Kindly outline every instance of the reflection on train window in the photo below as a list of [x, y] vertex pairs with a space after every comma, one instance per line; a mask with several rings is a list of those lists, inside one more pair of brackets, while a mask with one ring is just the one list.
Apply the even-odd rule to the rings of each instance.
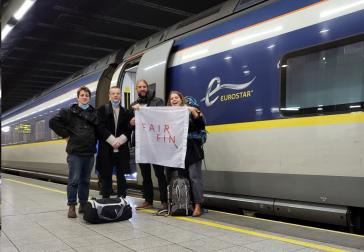
[[290, 115], [342, 112], [359, 110], [363, 110], [364, 100], [364, 41], [350, 41], [350, 43], [331, 44], [328, 48], [321, 45], [318, 49], [314, 48], [313, 50], [307, 49], [296, 54], [292, 52], [291, 56], [286, 57], [281, 64], [283, 85], [282, 92], [282, 113]]
[[35, 140], [37, 141], [44, 140], [45, 138], [45, 120], [40, 120], [35, 123]]
[[30, 142], [31, 138], [31, 125], [28, 123], [20, 123], [18, 126], [18, 130], [19, 134], [20, 142], [25, 143]]

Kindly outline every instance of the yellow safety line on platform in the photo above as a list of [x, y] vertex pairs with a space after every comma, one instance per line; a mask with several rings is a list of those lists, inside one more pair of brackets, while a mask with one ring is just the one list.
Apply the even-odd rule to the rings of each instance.
[[[284, 242], [298, 245], [325, 251], [336, 252], [347, 252], [347, 250], [331, 247], [324, 245], [317, 244], [310, 242], [301, 241], [269, 234], [249, 230], [221, 224], [213, 222], [195, 219], [190, 217], [173, 217], [180, 220], [181, 220], [199, 224], [217, 228], [245, 234]], [[57, 193], [66, 194], [66, 192], [61, 190], [53, 189], [48, 187], [36, 185], [31, 183], [24, 182], [12, 179], [4, 178], [5, 181], [21, 184]], [[154, 213], [157, 211], [150, 209], [146, 209], [142, 210], [138, 210], [147, 213]]]
[[327, 229], [314, 227], [296, 224], [279, 221], [266, 219], [262, 218], [254, 217], [250, 216], [242, 215], [231, 213], [221, 211], [213, 210], [209, 209], [208, 211], [211, 212], [215, 212], [220, 214], [229, 215], [236, 217], [251, 219], [255, 220], [268, 222], [286, 225], [295, 227], [299, 227], [309, 229], [328, 232], [339, 234], [342, 235], [351, 236], [364, 239], [364, 236], [362, 235], [347, 233], [344, 232]]
[[[217, 228], [226, 230], [245, 234], [260, 237], [269, 239], [293, 244], [320, 250], [324, 251], [337, 252], [346, 252], [349, 250], [340, 249], [324, 245], [317, 244], [315, 243], [297, 240], [283, 237], [275, 235], [272, 235], [255, 231], [253, 231], [241, 228], [225, 225], [209, 221], [199, 220], [195, 218], [189, 217], [173, 217], [180, 220], [199, 224]], [[155, 213], [155, 210], [148, 209], [138, 210], [147, 213]]]
[[12, 179], [4, 178], [4, 180], [9, 181], [15, 183], [21, 184], [33, 187], [46, 190], [48, 191], [55, 192], [63, 194], [68, 194], [65, 191], [54, 189], [47, 187], [37, 185], [30, 183], [14, 180]]

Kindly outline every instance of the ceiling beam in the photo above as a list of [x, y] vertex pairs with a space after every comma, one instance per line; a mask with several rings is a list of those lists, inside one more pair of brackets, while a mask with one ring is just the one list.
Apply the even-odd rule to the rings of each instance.
[[33, 63], [48, 64], [63, 66], [73, 67], [78, 68], [82, 68], [88, 65], [90, 63], [88, 63], [84, 65], [75, 64], [65, 63], [55, 62], [57, 61], [42, 60], [24, 59], [16, 57], [8, 57], [5, 59], [9, 60], [24, 61], [29, 61]]
[[69, 28], [65, 28], [50, 24], [40, 22], [36, 24], [38, 25], [37, 26], [50, 29], [59, 30], [70, 32], [71, 31], [88, 35], [100, 37], [104, 38], [117, 40], [127, 42], [133, 43], [137, 41], [136, 39], [132, 39], [132, 38], [118, 36], [95, 32], [72, 28], [68, 27]]
[[24, 69], [28, 69], [37, 72], [48, 72], [59, 73], [72, 74], [75, 72], [69, 71], [59, 70], [55, 69], [41, 68], [34, 69], [34, 67], [25, 66], [13, 65], [7, 64], [3, 64], [2, 67], [2, 72], [6, 71], [7, 69], [8, 68], [21, 70]]
[[[30, 74], [24, 73], [24, 75], [22, 75], [23, 78], [30, 77], [49, 78], [47, 79], [56, 79], [60, 80], [65, 78], [60, 76], [55, 76], [43, 74], [32, 74], [34, 73]], [[9, 73], [3, 72], [2, 74], [6, 76], [15, 76], [13, 75], [19, 76], [19, 73], [15, 72]]]
[[21, 51], [31, 52], [38, 53], [43, 53], [48, 55], [52, 55], [65, 57], [74, 58], [90, 60], [96, 61], [98, 58], [92, 57], [90, 57], [78, 55], [63, 53], [45, 52], [43, 51], [45, 50], [39, 50], [31, 49], [20, 47], [14, 47], [14, 50]]
[[148, 7], [162, 11], [178, 15], [186, 17], [190, 17], [190, 16], [194, 15], [194, 13], [181, 10], [173, 8], [168, 7], [163, 5], [153, 3], [148, 1], [140, 0], [127, 0], [128, 2], [146, 7]]
[[94, 20], [96, 19], [104, 22], [108, 23], [112, 22], [113, 23], [136, 27], [150, 30], [155, 31], [160, 31], [165, 28], [163, 28], [163, 27], [141, 23], [125, 19], [113, 17], [102, 15], [96, 14], [92, 14], [85, 12], [78, 11], [74, 9], [69, 8], [57, 5], [56, 4], [53, 8], [53, 9], [80, 18], [80, 17], [89, 19]]
[[83, 48], [92, 50], [96, 50], [108, 52], [113, 52], [116, 50], [114, 49], [90, 45], [86, 45], [77, 43], [61, 42], [57, 40], [53, 40], [49, 39], [41, 38], [30, 36], [25, 36], [24, 38], [28, 40], [43, 42], [51, 44], [57, 44], [62, 46], [62, 45], [66, 46]]

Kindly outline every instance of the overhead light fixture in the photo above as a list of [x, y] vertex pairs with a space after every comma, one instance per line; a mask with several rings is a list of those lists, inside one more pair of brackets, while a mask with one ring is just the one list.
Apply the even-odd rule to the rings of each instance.
[[361, 105], [350, 105], [350, 108], [361, 108]]
[[23, 4], [21, 6], [15, 13], [13, 17], [17, 20], [19, 21], [28, 11], [33, 5], [35, 2], [35, 0], [25, 0]]
[[[362, 1], [357, 1], [353, 3], [344, 5], [340, 7], [335, 8], [327, 10], [324, 11], [320, 13], [320, 18], [323, 18], [334, 15], [338, 13], [343, 12], [350, 9], [360, 5], [364, 4], [364, 0], [360, 0]], [[343, 0], [342, 2], [344, 2]]]
[[285, 111], [297, 111], [301, 108], [299, 107], [288, 107], [286, 108], [280, 108], [280, 110]]
[[283, 29], [283, 27], [281, 26], [277, 26], [277, 27], [261, 32], [251, 34], [251, 35], [244, 36], [236, 38], [231, 41], [232, 45], [234, 45], [242, 43], [245, 41], [249, 40], [266, 35], [277, 32]]
[[12, 25], [6, 24], [1, 32], [1, 40], [2, 42], [5, 38], [10, 32], [14, 27], [14, 25]]

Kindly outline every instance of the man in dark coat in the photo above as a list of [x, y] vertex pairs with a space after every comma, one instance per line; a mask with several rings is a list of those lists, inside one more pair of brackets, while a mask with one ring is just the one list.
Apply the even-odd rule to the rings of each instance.
[[94, 155], [96, 152], [96, 133], [98, 122], [96, 111], [89, 103], [91, 95], [91, 91], [87, 87], [83, 86], [77, 90], [77, 97], [78, 103], [74, 104], [68, 109], [63, 109], [54, 117], [49, 122], [49, 127], [58, 135], [66, 139], [67, 143], [66, 151], [68, 155], [67, 160], [69, 170], [67, 190], [67, 195], [69, 208], [68, 215], [69, 218], [76, 218], [77, 193], [80, 202], [79, 213], [83, 213], [85, 204], [88, 200], [90, 180], [91, 173], [94, 163]]
[[[136, 90], [138, 95], [138, 99], [130, 105], [134, 108], [132, 109], [137, 109], [143, 106], [164, 106], [164, 101], [160, 98], [155, 97], [152, 95], [148, 95], [148, 83], [144, 80], [139, 80], [136, 84]], [[151, 164], [139, 164], [139, 165], [143, 179], [142, 187], [143, 191], [143, 195], [146, 201], [140, 205], [136, 207], [136, 209], [151, 208], [153, 205], [153, 185], [151, 175]], [[162, 204], [162, 208], [167, 208], [167, 183], [165, 174], [163, 166], [153, 164], [153, 169], [158, 181], [158, 185], [160, 194], [160, 199]], [[135, 118], [133, 117], [130, 123], [133, 126], [135, 126]]]
[[109, 198], [112, 192], [112, 177], [113, 167], [116, 166], [117, 190], [118, 197], [126, 197], [126, 190], [127, 188], [125, 176], [126, 171], [129, 171], [129, 148], [127, 143], [130, 138], [131, 129], [129, 123], [131, 118], [130, 113], [121, 106], [121, 90], [117, 87], [112, 87], [109, 91], [109, 97], [110, 101], [106, 104], [97, 109], [100, 125], [100, 133], [99, 131], [100, 138], [97, 159], [97, 166], [99, 170], [101, 183], [101, 195], [105, 198]]

